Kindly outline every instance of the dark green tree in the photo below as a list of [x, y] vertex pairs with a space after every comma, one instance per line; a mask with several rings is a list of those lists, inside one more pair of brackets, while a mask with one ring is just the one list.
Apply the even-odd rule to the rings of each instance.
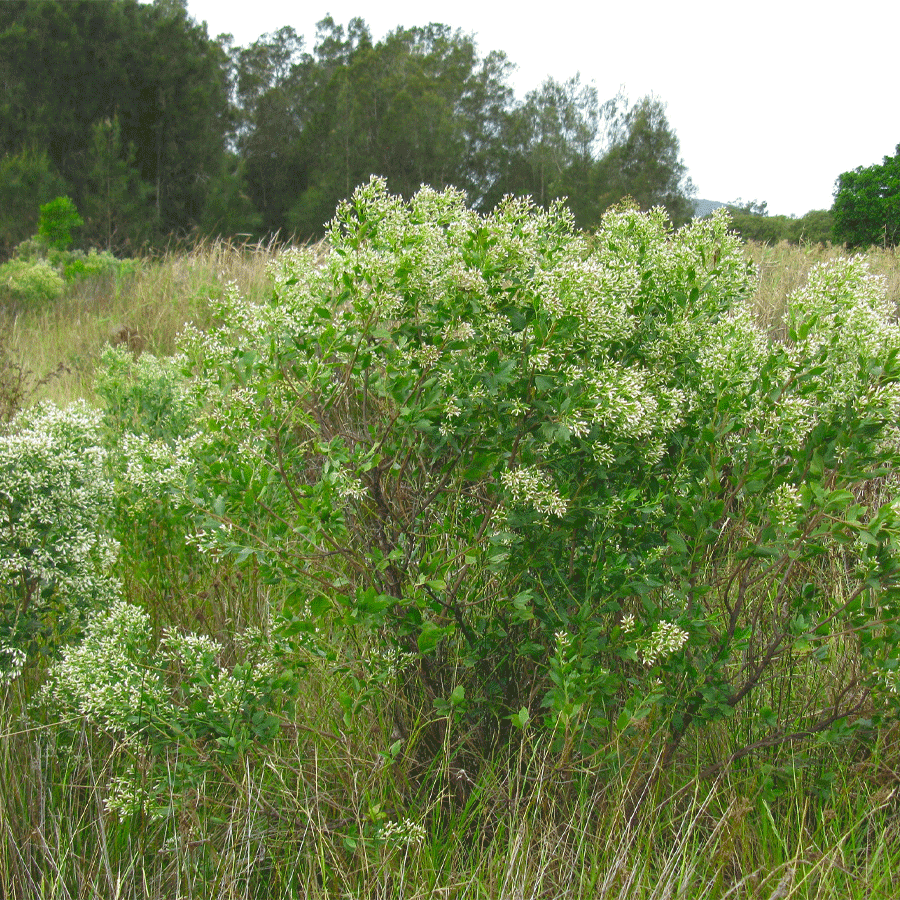
[[94, 164], [94, 125], [117, 118], [120, 124], [122, 155], [134, 147], [134, 162], [142, 180], [154, 189], [141, 218], [153, 221], [160, 234], [190, 228], [201, 215], [208, 183], [219, 172], [226, 133], [230, 123], [227, 90], [227, 59], [222, 47], [188, 17], [183, 2], [162, 0], [147, 4], [126, 0], [56, 2], [52, 0], [7, 0], [0, 8], [0, 152], [16, 154], [31, 146], [45, 149], [54, 168], [68, 184], [75, 202], [85, 210]]
[[501, 119], [513, 100], [507, 81], [510, 65], [503, 54], [492, 53], [481, 59], [473, 39], [443, 25], [396, 29], [375, 45], [363, 20], [354, 18], [346, 28], [329, 17], [320, 22], [312, 54], [303, 50], [302, 39], [286, 28], [233, 55], [235, 94], [242, 121], [237, 143], [245, 161], [248, 192], [261, 214], [266, 231], [286, 230], [305, 237], [321, 234], [337, 203], [372, 174], [384, 175], [393, 190], [410, 197], [424, 182], [440, 188], [451, 184], [465, 191], [471, 203], [482, 205], [497, 180], [503, 131]]
[[17, 245], [34, 234], [38, 226], [39, 206], [66, 192], [69, 187], [56, 171], [46, 151], [28, 147], [17, 153], [10, 153], [0, 158], [0, 261], [9, 256]]
[[506, 144], [508, 148], [503, 176], [495, 188], [493, 200], [507, 193], [531, 195], [544, 208], [553, 200], [566, 196], [581, 225], [587, 220], [594, 224], [598, 216], [584, 207], [589, 198], [591, 171], [595, 163], [601, 111], [594, 86], [581, 84], [579, 76], [564, 82], [549, 78], [510, 113], [506, 125]]
[[832, 210], [834, 221], [834, 240], [852, 247], [863, 247], [874, 245], [893, 247], [900, 243], [900, 144], [898, 144], [893, 157], [885, 156], [883, 162], [866, 168], [860, 167], [840, 175], [835, 186], [835, 198]]
[[150, 235], [145, 221], [148, 201], [153, 194], [153, 187], [142, 180], [136, 164], [134, 145], [123, 147], [119, 117], [96, 122], [92, 128], [91, 163], [86, 179], [85, 214], [87, 218], [87, 238], [90, 243], [111, 251], [134, 252]]
[[665, 115], [665, 103], [653, 96], [646, 96], [633, 105], [610, 117], [610, 147], [598, 162], [594, 174], [594, 191], [598, 198], [598, 204], [603, 210], [629, 196], [643, 211], [655, 206], [664, 206], [673, 222], [680, 225], [690, 220], [693, 210], [691, 199], [696, 190], [687, 174], [687, 169], [679, 155], [679, 142]]
[[271, 233], [287, 230], [287, 210], [307, 181], [305, 162], [302, 151], [303, 128], [310, 118], [311, 71], [312, 57], [303, 50], [303, 38], [290, 27], [284, 27], [275, 33], [264, 35], [247, 48], [236, 48], [231, 57], [234, 95], [238, 118], [235, 147], [243, 162], [242, 173], [248, 196], [259, 216], [259, 228]]

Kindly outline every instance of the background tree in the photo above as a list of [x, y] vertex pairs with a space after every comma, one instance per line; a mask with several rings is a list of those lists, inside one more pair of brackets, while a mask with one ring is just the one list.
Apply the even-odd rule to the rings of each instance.
[[149, 235], [144, 218], [147, 202], [153, 193], [153, 187], [141, 179], [137, 166], [134, 146], [123, 147], [119, 117], [115, 116], [95, 123], [92, 130], [91, 163], [86, 180], [85, 213], [87, 217], [86, 237], [94, 245], [103, 246], [106, 250], [133, 253]]
[[860, 167], [840, 175], [836, 182], [834, 204], [832, 208], [834, 219], [834, 239], [853, 247], [863, 247], [873, 245], [896, 246], [900, 238], [900, 143], [893, 157], [885, 156], [883, 162], [866, 168]]
[[26, 148], [17, 153], [7, 153], [0, 161], [0, 261], [9, 256], [15, 246], [35, 234], [38, 224], [39, 206], [68, 191], [67, 183], [59, 176], [46, 151], [33, 148]]
[[584, 85], [577, 75], [564, 83], [548, 77], [539, 89], [529, 93], [523, 102], [512, 110], [506, 123], [505, 143], [508, 148], [504, 171], [493, 192], [491, 199], [494, 203], [507, 193], [532, 196], [545, 209], [553, 200], [567, 195], [570, 202], [579, 205], [589, 193], [590, 170], [595, 161], [599, 130], [600, 112], [596, 90], [592, 85]]
[[679, 155], [679, 142], [665, 115], [665, 103], [650, 94], [619, 113], [614, 104], [609, 120], [610, 146], [594, 169], [594, 190], [598, 197], [598, 205], [604, 209], [630, 196], [643, 211], [656, 206], [664, 206], [674, 224], [683, 224], [691, 219], [693, 211], [691, 199], [697, 191], [687, 174], [687, 169]]
[[[205, 27], [194, 23], [179, 0], [157, 0], [149, 5], [127, 0], [97, 3], [86, 0], [11, 0], [0, 4], [0, 83], [4, 88], [0, 109], [0, 152], [17, 154], [30, 147], [43, 148], [80, 208], [87, 208], [86, 197], [95, 187], [95, 125], [117, 119], [120, 131], [119, 155], [153, 188], [152, 206], [139, 212], [142, 221], [152, 220], [160, 234], [186, 230], [199, 220], [209, 182], [219, 171], [228, 124], [227, 59], [221, 46], [207, 37]], [[126, 158], [133, 146], [133, 162]]]
[[[31, 164], [31, 175], [12, 180], [10, 210], [23, 198], [32, 206], [64, 193], [86, 214], [86, 239], [122, 250], [192, 231], [221, 234], [321, 236], [339, 201], [374, 174], [385, 177], [391, 190], [408, 198], [423, 184], [461, 188], [472, 206], [487, 211], [506, 194], [532, 195], [542, 207], [566, 196], [580, 228], [595, 228], [606, 207], [629, 195], [644, 209], [662, 203], [676, 223], [688, 219], [692, 188], [661, 102], [651, 96], [630, 107], [619, 98], [600, 105], [593, 85], [550, 79], [518, 103], [509, 84], [510, 61], [499, 51], [481, 55], [473, 37], [440, 24], [394, 30], [376, 44], [362, 18], [341, 26], [328, 16], [320, 22], [311, 52], [293, 28], [284, 27], [244, 48], [232, 46], [228, 36], [214, 41], [188, 15], [185, 1], [7, 0], [0, 9], [0, 154]], [[53, 190], [25, 187], [52, 176], [60, 180]], [[4, 226], [8, 242], [26, 237]]]
[[780, 215], [769, 216], [767, 203], [754, 200], [745, 202], [739, 198], [726, 205], [731, 215], [732, 226], [744, 239], [769, 244], [774, 244], [784, 241], [795, 243], [829, 243], [832, 238], [832, 213], [827, 210], [813, 210], [800, 217]]

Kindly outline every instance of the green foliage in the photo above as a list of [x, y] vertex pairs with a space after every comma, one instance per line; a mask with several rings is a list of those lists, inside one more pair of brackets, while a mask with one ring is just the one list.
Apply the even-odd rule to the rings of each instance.
[[[220, 45], [209, 38], [204, 27], [190, 19], [184, 6], [178, 3], [93, 2], [89, 0], [61, 3], [50, 0], [0, 3], [0, 79], [5, 87], [0, 107], [0, 152], [18, 154], [27, 147], [47, 148], [73, 199], [88, 215], [91, 234], [109, 249], [130, 250], [148, 234], [158, 238], [192, 227], [201, 217], [208, 180], [218, 174], [230, 124], [227, 91], [227, 59]], [[30, 197], [43, 202], [62, 192], [58, 189], [48, 197]]]
[[36, 231], [38, 223], [38, 206], [65, 191], [66, 185], [56, 171], [45, 150], [25, 149], [15, 153], [6, 153], [0, 160], [0, 259], [10, 255], [13, 249]]
[[46, 235], [37, 235], [32, 239], [22, 242], [15, 250], [15, 257], [0, 267], [0, 298], [7, 297], [15, 302], [34, 307], [58, 299], [64, 294], [67, 284], [83, 279], [100, 279], [110, 276], [118, 279], [137, 269], [138, 261], [133, 259], [118, 259], [107, 251], [97, 251], [93, 248], [88, 252], [57, 249], [48, 244]]
[[58, 197], [40, 207], [40, 217], [38, 227], [38, 235], [46, 243], [49, 248], [61, 251], [67, 250], [72, 241], [71, 232], [75, 229], [80, 228], [84, 223], [71, 199], [67, 197]]
[[604, 210], [629, 196], [643, 210], [663, 206], [671, 220], [679, 226], [691, 219], [692, 207], [691, 198], [696, 192], [679, 155], [679, 142], [665, 115], [665, 103], [651, 95], [643, 98], [634, 105], [617, 112], [611, 123], [612, 139], [608, 151], [597, 161], [592, 190], [599, 195], [599, 211]]
[[93, 163], [88, 175], [84, 208], [88, 220], [86, 231], [87, 237], [105, 247], [108, 252], [137, 248], [150, 236], [148, 203], [153, 193], [152, 187], [141, 179], [134, 143], [124, 147], [119, 117], [117, 115], [94, 124], [92, 132], [91, 157]]
[[135, 271], [139, 265], [136, 259], [122, 259], [115, 257], [110, 251], [98, 251], [92, 248], [86, 253], [78, 250], [52, 253], [48, 254], [49, 259], [60, 269], [66, 282], [71, 282], [83, 279], [100, 279], [110, 276], [121, 278]]
[[250, 194], [268, 230], [290, 230], [304, 237], [319, 236], [336, 203], [374, 172], [385, 177], [391, 189], [408, 198], [424, 183], [439, 189], [451, 184], [464, 192], [470, 205], [488, 211], [506, 194], [531, 195], [544, 207], [566, 196], [580, 227], [595, 228], [604, 209], [630, 195], [644, 209], [663, 204], [678, 223], [689, 218], [692, 188], [662, 102], [649, 96], [630, 106], [622, 97], [599, 105], [596, 90], [574, 78], [562, 83], [550, 78], [517, 103], [508, 82], [511, 64], [501, 52], [480, 57], [473, 39], [442, 25], [397, 29], [375, 45], [363, 21], [354, 19], [346, 30], [329, 17], [321, 22], [314, 53], [303, 52], [303, 39], [287, 27], [233, 53], [237, 92], [245, 127], [238, 136]]
[[758, 204], [756, 200], [744, 203], [739, 199], [727, 205], [732, 221], [732, 226], [744, 239], [773, 245], [783, 241], [794, 243], [812, 243], [827, 244], [832, 240], [833, 214], [827, 210], [813, 210], [799, 218], [784, 216], [772, 216], [768, 214], [766, 201]]
[[[66, 190], [85, 215], [84, 239], [119, 254], [190, 232], [262, 236], [280, 233], [318, 239], [336, 204], [374, 173], [384, 176], [393, 190], [408, 198], [423, 184], [458, 187], [476, 209], [488, 210], [508, 193], [534, 196], [542, 206], [567, 195], [580, 228], [595, 228], [604, 209], [630, 195], [643, 209], [662, 203], [677, 224], [687, 219], [692, 188], [661, 101], [649, 96], [630, 106], [619, 99], [600, 105], [593, 87], [550, 79], [519, 102], [508, 83], [513, 64], [499, 50], [480, 54], [473, 37], [441, 24], [395, 29], [376, 43], [362, 18], [340, 26], [329, 16], [319, 22], [311, 53], [289, 25], [245, 47], [231, 48], [211, 40], [182, 3], [173, 2], [9, 0], [0, 5], [0, 150], [26, 166], [28, 176], [6, 190], [21, 210], [26, 181], [41, 183], [40, 202]], [[0, 222], [9, 249], [32, 232], [19, 230], [24, 218], [8, 213]], [[58, 169], [60, 185], [45, 197], [48, 180]], [[52, 157], [27, 150], [50, 147]]]
[[32, 306], [36, 306], [59, 298], [65, 292], [65, 281], [47, 259], [37, 258], [32, 260], [14, 259], [0, 266], [0, 296], [5, 295], [17, 302]]
[[117, 550], [105, 531], [113, 495], [112, 484], [105, 471], [106, 455], [100, 446], [100, 416], [82, 404], [61, 409], [47, 403], [20, 413], [0, 436], [0, 645], [25, 651], [51, 651], [78, 633], [87, 613], [114, 600], [119, 585], [111, 570]]
[[[117, 738], [124, 764], [111, 780], [107, 808], [123, 818], [145, 811], [151, 818], [166, 818], [174, 808], [187, 808], [193, 794], [215, 770], [245, 760], [250, 749], [271, 743], [280, 732], [279, 714], [289, 707], [292, 680], [283, 676], [264, 636], [248, 631], [236, 637], [241, 659], [226, 665], [224, 647], [212, 639], [168, 628], [157, 642], [154, 638], [149, 615], [138, 607], [119, 601], [93, 616], [80, 643], [65, 650], [41, 691], [40, 704], [55, 716], [83, 721]], [[134, 757], [143, 757], [143, 766], [133, 764]]]
[[[663, 212], [615, 211], [591, 239], [577, 234], [563, 207], [540, 211], [526, 201], [508, 200], [486, 217], [469, 211], [460, 192], [423, 189], [406, 204], [375, 179], [340, 207], [330, 230], [331, 253], [324, 264], [301, 252], [283, 257], [271, 303], [253, 306], [232, 293], [220, 313], [228, 325], [214, 334], [194, 333], [184, 345], [210, 412], [192, 494], [206, 512], [198, 539], [209, 552], [232, 554], [290, 592], [281, 628], [307, 643], [328, 626], [414, 664], [402, 670], [412, 704], [434, 711], [436, 731], [420, 729], [424, 745], [479, 753], [531, 719], [543, 719], [565, 752], [611, 747], [609, 765], [630, 752], [651, 753], [668, 766], [692, 726], [747, 716], [735, 756], [811, 734], [836, 735], [835, 722], [849, 729], [871, 696], [879, 715], [892, 714], [898, 631], [898, 512], [876, 483], [895, 467], [900, 335], [878, 284], [855, 262], [817, 271], [789, 306], [790, 343], [770, 342], [749, 313], [752, 279], [724, 213], [672, 233]], [[830, 696], [821, 673], [831, 657], [849, 654], [856, 662]], [[838, 566], [841, 590], [828, 580]]]
[[181, 371], [177, 359], [160, 359], [146, 352], [136, 359], [126, 347], [113, 347], [103, 352], [94, 387], [105, 408], [105, 416], [108, 426], [117, 435], [138, 435], [170, 443], [194, 433], [197, 410], [189, 385]]
[[835, 240], [852, 247], [882, 246], [895, 247], [900, 239], [900, 144], [894, 157], [886, 156], [882, 164], [876, 164], [867, 168], [859, 167], [838, 177], [835, 187], [835, 198], [833, 208]]

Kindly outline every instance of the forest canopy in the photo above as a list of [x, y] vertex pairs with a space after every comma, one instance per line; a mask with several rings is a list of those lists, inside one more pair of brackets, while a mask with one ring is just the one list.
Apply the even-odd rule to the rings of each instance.
[[189, 15], [184, 1], [7, 0], [0, 11], [0, 256], [33, 233], [39, 205], [65, 193], [84, 217], [83, 242], [116, 251], [129, 251], [179, 235], [289, 235], [308, 240], [322, 235], [337, 203], [373, 174], [384, 177], [391, 189], [408, 198], [423, 184], [458, 187], [477, 210], [489, 210], [505, 195], [531, 195], [542, 207], [567, 196], [579, 227], [594, 227], [606, 209], [628, 197], [643, 209], [662, 204], [677, 225], [690, 219], [693, 189], [661, 99], [649, 95], [632, 104], [623, 96], [601, 101], [595, 88], [576, 77], [561, 81], [551, 78], [519, 100], [509, 84], [513, 63], [500, 51], [481, 52], [473, 36], [442, 24], [395, 29], [376, 43], [362, 18], [341, 26], [328, 16], [320, 22], [312, 45], [288, 25], [242, 48], [225, 35], [214, 39]]

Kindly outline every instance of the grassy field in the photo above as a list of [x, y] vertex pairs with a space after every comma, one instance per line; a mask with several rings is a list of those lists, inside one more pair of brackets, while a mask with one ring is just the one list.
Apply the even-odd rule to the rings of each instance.
[[[347, 698], [360, 690], [359, 673], [323, 658], [308, 660], [293, 712], [282, 717], [276, 739], [264, 749], [247, 748], [233, 764], [200, 766], [172, 757], [169, 801], [122, 817], [109, 810], [113, 774], [143, 764], [139, 750], [77, 721], [47, 723], [31, 705], [44, 675], [39, 662], [0, 692], [0, 898], [491, 898], [639, 898], [643, 900], [753, 898], [900, 898], [900, 730], [878, 726], [822, 757], [806, 756], [790, 771], [741, 762], [707, 775], [739, 718], [707, 730], [664, 780], [650, 781], [639, 771], [621, 771], [615, 779], [599, 778], [590, 757], [568, 757], [537, 731], [524, 738], [515, 755], [484, 759], [476, 776], [450, 764], [421, 776], [401, 754], [391, 753], [394, 727], [388, 702], [371, 719], [347, 716]], [[247, 297], [264, 297], [269, 289], [268, 267], [280, 250], [218, 242], [144, 261], [137, 273], [121, 280], [79, 282], [53, 307], [5, 310], [0, 321], [0, 414], [39, 400], [95, 402], [94, 373], [100, 353], [124, 326], [146, 354], [173, 354], [179, 332], [190, 321], [202, 328], [213, 321], [207, 299], [221, 297], [232, 282]], [[128, 598], [150, 611], [156, 627], [185, 626], [227, 644], [236, 624], [263, 627], [271, 588], [227, 564], [206, 560], [187, 578], [159, 566], [149, 573], [122, 572]], [[771, 336], [781, 336], [785, 298], [804, 282], [811, 267], [843, 253], [833, 248], [750, 245], [745, 251], [761, 273], [753, 309]], [[885, 277], [891, 302], [900, 304], [900, 266], [891, 250], [867, 253], [872, 272]]]

